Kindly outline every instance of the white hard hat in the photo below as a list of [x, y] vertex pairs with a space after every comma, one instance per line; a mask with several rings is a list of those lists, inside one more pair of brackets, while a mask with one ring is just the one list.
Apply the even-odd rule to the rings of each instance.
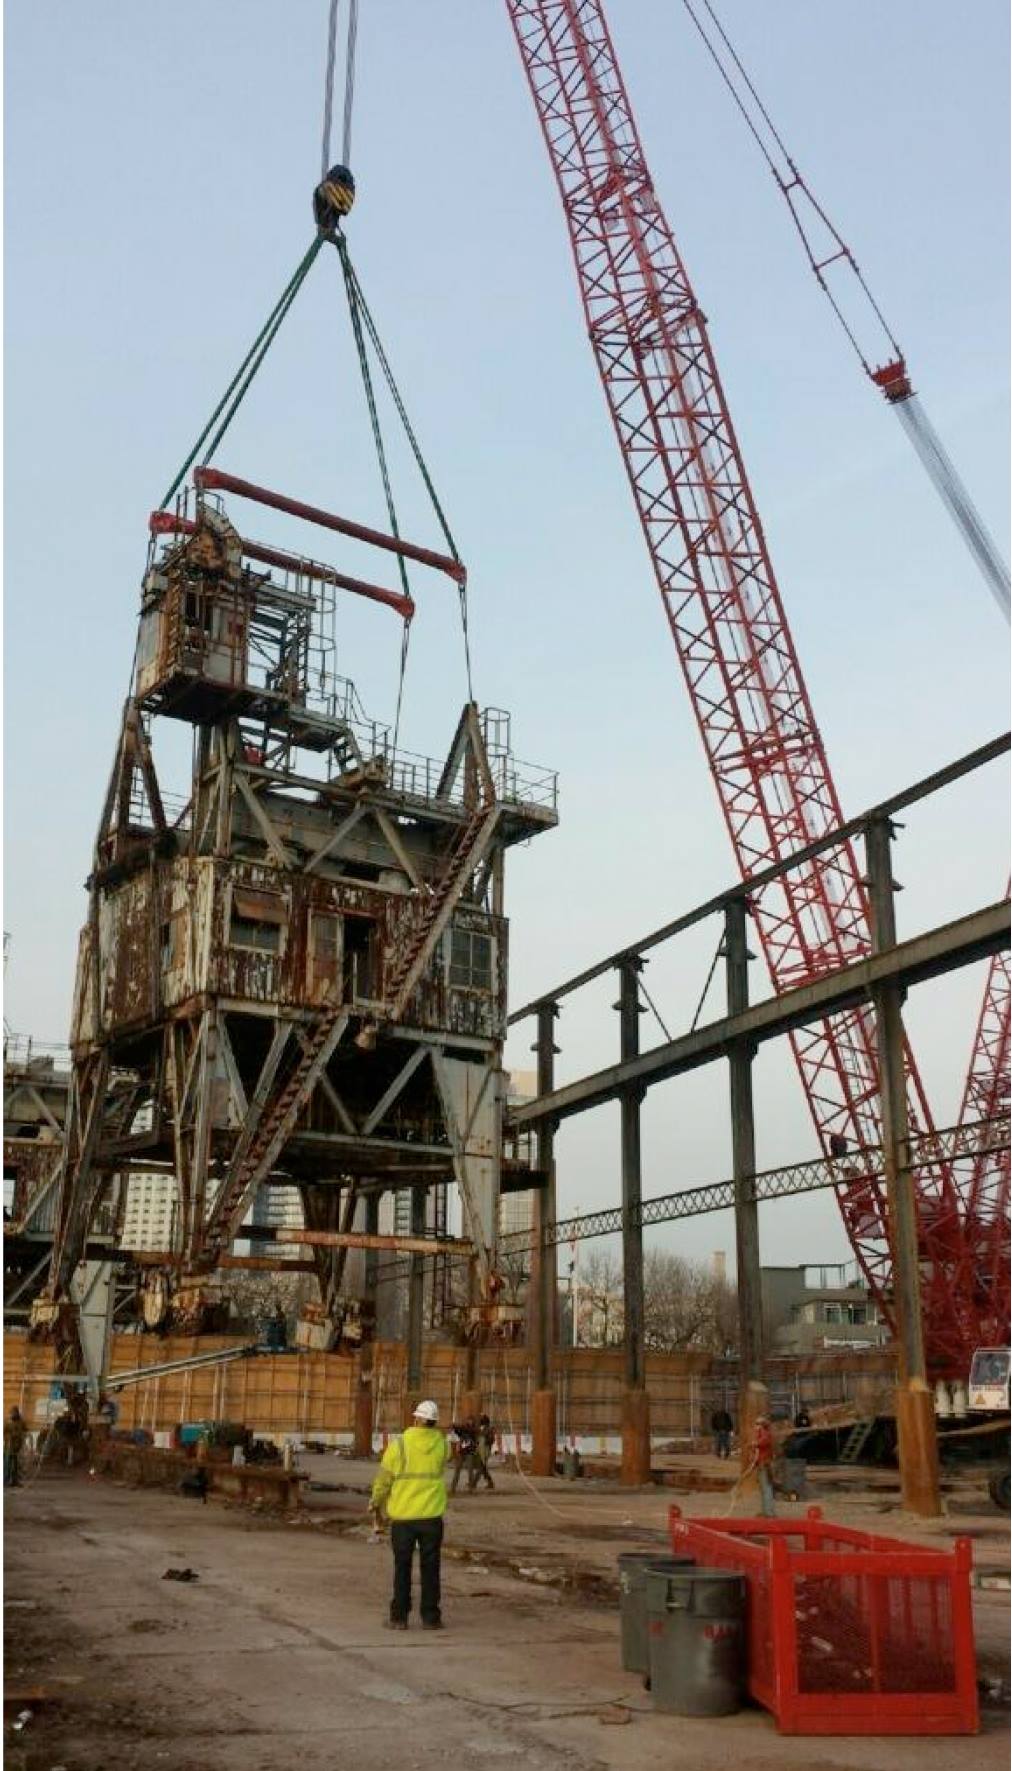
[[424, 1400], [417, 1405], [413, 1412], [414, 1418], [434, 1424], [438, 1421], [438, 1406], [433, 1400]]

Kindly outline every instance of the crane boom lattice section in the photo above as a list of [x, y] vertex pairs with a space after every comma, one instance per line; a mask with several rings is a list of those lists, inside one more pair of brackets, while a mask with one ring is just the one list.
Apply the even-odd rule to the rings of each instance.
[[[509, 10], [566, 214], [587, 326], [666, 612], [739, 866], [746, 877], [844, 822], [709, 341], [707, 325], [654, 189], [600, 0], [508, 0]], [[853, 847], [844, 841], [761, 893], [754, 905], [756, 927], [775, 987], [784, 990], [869, 953], [868, 902]], [[791, 1037], [807, 1097], [826, 1153], [879, 1142], [874, 1028], [870, 1011], [861, 1008]], [[955, 1355], [952, 1238], [958, 1242], [958, 1203], [950, 1175], [944, 1168], [934, 1180], [922, 1227], [925, 1298], [936, 1358]], [[850, 1239], [876, 1296], [888, 1311], [891, 1265], [882, 1188], [870, 1175], [839, 1194]], [[911, 1127], [930, 1130], [930, 1113], [909, 1053]]]
[[[986, 1296], [992, 1304], [991, 1317], [980, 1326], [979, 1339], [1000, 1344], [1005, 1338], [1009, 1304], [1009, 1254], [1010, 1151], [1006, 1148], [978, 1154], [966, 1179], [963, 1218], [967, 1244], [968, 1272], [963, 1297], [971, 1300]], [[1007, 1120], [1010, 1103], [1010, 1014], [1012, 1006], [1009, 952], [1001, 950], [990, 962], [959, 1121], [965, 1124], [982, 1117]]]

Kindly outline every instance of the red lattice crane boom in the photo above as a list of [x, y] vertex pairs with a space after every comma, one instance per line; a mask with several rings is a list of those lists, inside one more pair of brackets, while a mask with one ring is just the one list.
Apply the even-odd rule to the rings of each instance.
[[[964, 1198], [963, 1223], [969, 1258], [966, 1294], [980, 1303], [978, 1338], [981, 1345], [1003, 1345], [1008, 1335], [1010, 1154], [1005, 1150], [977, 1156], [970, 1170]], [[1012, 1000], [1009, 953], [1000, 952], [991, 959], [960, 1115], [961, 1124], [1007, 1116], [1010, 1104], [1010, 1011]]]
[[[600, 0], [506, 0], [565, 211], [587, 326], [665, 609], [736, 856], [744, 877], [801, 849], [843, 820], [701, 311], [650, 175]], [[755, 924], [775, 988], [782, 991], [869, 952], [868, 907], [857, 857], [848, 843], [804, 865], [755, 903]], [[793, 1036], [795, 1055], [816, 1127], [826, 1152], [878, 1143], [877, 1065], [871, 1011], [859, 1009]], [[958, 1297], [969, 1259], [957, 1190], [948, 1170], [919, 1175], [919, 1221], [927, 1354], [933, 1371], [965, 1374], [976, 1336]], [[891, 1267], [883, 1193], [859, 1175], [838, 1195], [847, 1231], [873, 1293], [889, 1314]], [[927, 1129], [931, 1119], [914, 1064], [907, 1055], [911, 1121]]]

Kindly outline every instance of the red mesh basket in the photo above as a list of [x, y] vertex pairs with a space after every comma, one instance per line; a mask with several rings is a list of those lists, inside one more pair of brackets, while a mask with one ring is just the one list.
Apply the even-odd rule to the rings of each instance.
[[700, 1566], [730, 1569], [745, 1575], [747, 1587], [749, 1686], [752, 1697], [772, 1712], [782, 1733], [830, 1735], [956, 1734], [977, 1732], [978, 1711], [970, 1581], [973, 1551], [968, 1539], [957, 1540], [952, 1553], [827, 1523], [815, 1507], [802, 1519], [686, 1519], [672, 1506], [669, 1529], [674, 1553], [692, 1555]]

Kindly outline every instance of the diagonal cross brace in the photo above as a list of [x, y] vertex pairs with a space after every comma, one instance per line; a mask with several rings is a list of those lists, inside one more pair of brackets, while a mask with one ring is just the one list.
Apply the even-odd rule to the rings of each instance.
[[[315, 1089], [320, 1077], [349, 1025], [350, 1014], [344, 1013], [317, 1026], [315, 1051], [305, 1052], [296, 1069], [298, 1085], [294, 1090], [290, 1079], [272, 1088], [254, 1124], [245, 1128], [205, 1229], [204, 1260], [232, 1239], [240, 1225], [251, 1195], [268, 1174], [289, 1137], [299, 1113]], [[255, 1159], [252, 1151], [268, 1125], [270, 1129], [265, 1141], [260, 1141]]]
[[388, 1011], [390, 1020], [399, 1020], [411, 995], [458, 903], [466, 881], [483, 859], [491, 843], [500, 814], [500, 807], [494, 804], [487, 812], [478, 827], [472, 842], [453, 858], [444, 877], [436, 886], [435, 905], [428, 908], [428, 920], [424, 935], [407, 971], [398, 986]]

